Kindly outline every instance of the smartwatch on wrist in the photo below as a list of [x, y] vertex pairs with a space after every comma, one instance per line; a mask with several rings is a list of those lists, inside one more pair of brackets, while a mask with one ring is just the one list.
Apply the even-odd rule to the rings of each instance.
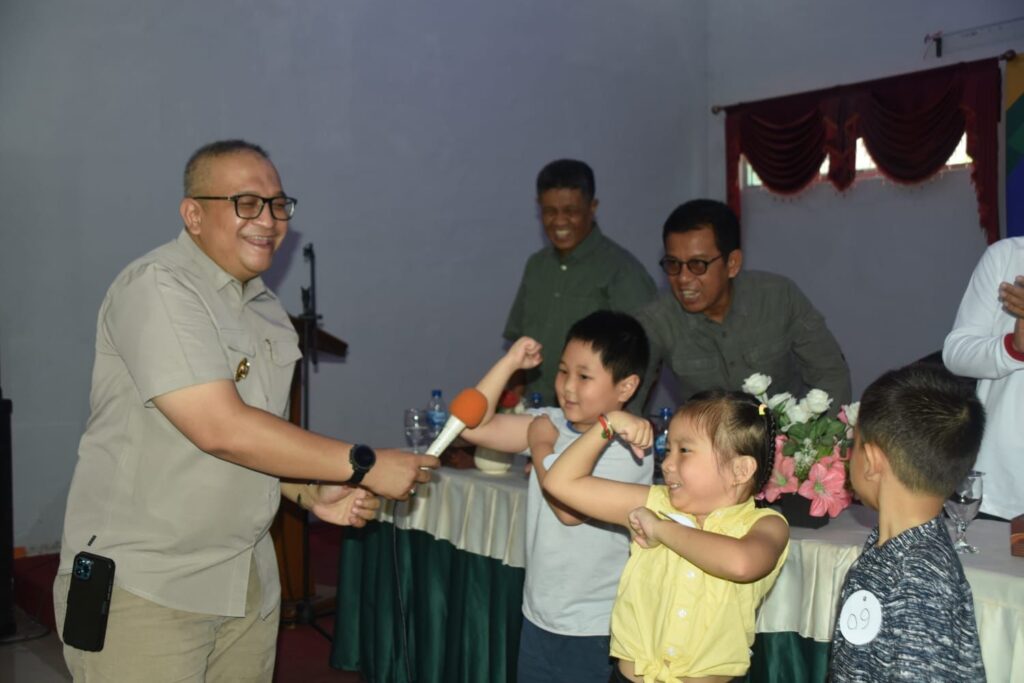
[[376, 462], [376, 455], [374, 450], [368, 446], [361, 444], [354, 444], [350, 450], [349, 455], [349, 461], [353, 469], [353, 474], [345, 483], [351, 485], [358, 485]]

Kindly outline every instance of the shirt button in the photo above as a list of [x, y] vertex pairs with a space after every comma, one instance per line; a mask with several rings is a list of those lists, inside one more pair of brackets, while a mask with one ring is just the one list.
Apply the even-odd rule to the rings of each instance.
[[669, 647], [666, 652], [669, 656], [674, 657], [676, 656], [678, 651], [675, 647]]
[[564, 272], [565, 270], [566, 272], [568, 268], [566, 264], [561, 264], [560, 266], [560, 270]]
[[553, 295], [555, 299], [560, 298], [560, 292], [555, 292]]
[[677, 611], [677, 616], [681, 619], [685, 618], [687, 615], [687, 610], [685, 609], [681, 609]]
[[695, 571], [694, 573], [692, 570], [688, 571], [686, 575], [688, 579], [694, 579], [696, 576]]

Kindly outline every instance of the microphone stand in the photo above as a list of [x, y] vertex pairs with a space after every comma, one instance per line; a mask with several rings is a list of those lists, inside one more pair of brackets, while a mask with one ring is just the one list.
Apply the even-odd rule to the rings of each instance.
[[11, 433], [12, 401], [3, 398], [2, 387], [0, 387], [0, 639], [15, 635], [17, 628], [14, 610], [13, 561], [13, 457]]
[[321, 315], [316, 312], [315, 255], [312, 243], [303, 246], [303, 260], [309, 263], [310, 273], [310, 286], [300, 288], [303, 310], [299, 318], [303, 324], [303, 334], [302, 365], [300, 379], [302, 390], [301, 421], [302, 429], [309, 429], [309, 366], [311, 361], [314, 369], [318, 369], [318, 362], [317, 349], [314, 339]]
[[[309, 430], [309, 413], [310, 363], [314, 369], [318, 369], [318, 352], [315, 338], [321, 316], [317, 311], [316, 302], [315, 253], [311, 242], [303, 247], [303, 259], [309, 264], [310, 276], [310, 286], [300, 288], [303, 309], [299, 319], [302, 323], [302, 354], [300, 374], [301, 398], [300, 424], [303, 429]], [[312, 601], [315, 596], [310, 581], [309, 513], [304, 511], [302, 517], [302, 554], [303, 560], [302, 597], [295, 605], [295, 623], [311, 626], [328, 640], [332, 641], [331, 635], [316, 623], [317, 614]]]

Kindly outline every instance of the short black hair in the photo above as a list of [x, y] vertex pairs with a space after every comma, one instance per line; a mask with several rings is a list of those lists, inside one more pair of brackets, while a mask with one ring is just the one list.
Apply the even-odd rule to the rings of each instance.
[[761, 491], [767, 483], [774, 468], [777, 427], [772, 411], [758, 399], [744, 392], [720, 390], [715, 389], [696, 393], [677, 410], [676, 416], [685, 416], [691, 419], [695, 427], [705, 433], [712, 444], [721, 466], [739, 455], [749, 455], [754, 458], [757, 467], [750, 486], [749, 495], [754, 495]]
[[950, 496], [957, 485], [974, 465], [984, 431], [985, 412], [970, 383], [954, 375], [941, 365], [930, 363], [916, 363], [884, 373], [863, 392], [856, 424], [862, 443], [875, 445], [885, 453], [896, 477], [910, 490], [926, 492], [944, 498]]
[[594, 173], [590, 166], [582, 161], [571, 159], [561, 159], [550, 162], [542, 168], [537, 177], [536, 186], [538, 197], [546, 191], [554, 189], [577, 189], [587, 200], [591, 200], [595, 197], [596, 187]]
[[677, 207], [666, 220], [663, 227], [663, 244], [670, 234], [687, 232], [700, 229], [709, 228], [713, 231], [716, 245], [723, 257], [727, 257], [731, 252], [740, 248], [740, 232], [739, 221], [732, 209], [720, 201], [708, 199], [693, 199]]
[[205, 163], [208, 159], [244, 151], [257, 154], [265, 159], [269, 160], [270, 156], [261, 146], [241, 139], [230, 139], [212, 142], [202, 146], [192, 154], [186, 164], [183, 176], [184, 197], [188, 197], [198, 191], [200, 186], [205, 180]]
[[571, 326], [566, 337], [566, 345], [574, 340], [586, 343], [599, 355], [603, 367], [611, 373], [614, 382], [618, 382], [634, 374], [638, 375], [641, 385], [649, 362], [650, 352], [649, 343], [644, 329], [636, 319], [625, 313], [607, 310], [598, 310], [579, 320]]

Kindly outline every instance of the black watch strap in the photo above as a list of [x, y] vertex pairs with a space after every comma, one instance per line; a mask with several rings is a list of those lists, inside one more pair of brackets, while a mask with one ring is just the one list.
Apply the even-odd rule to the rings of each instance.
[[368, 446], [361, 444], [354, 444], [350, 450], [349, 455], [349, 461], [353, 470], [353, 474], [345, 483], [351, 485], [355, 485], [359, 484], [374, 465], [376, 461], [376, 455], [373, 449]]

